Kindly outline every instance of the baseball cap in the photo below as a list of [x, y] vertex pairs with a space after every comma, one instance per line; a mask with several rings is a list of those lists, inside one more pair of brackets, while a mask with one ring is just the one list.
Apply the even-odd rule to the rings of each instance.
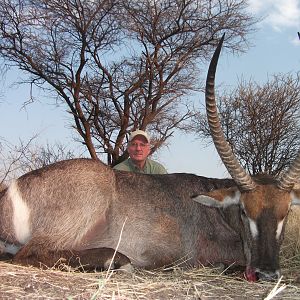
[[150, 143], [150, 139], [148, 134], [145, 131], [141, 130], [138, 130], [131, 132], [129, 137], [129, 141], [132, 141], [136, 136], [140, 135], [145, 137], [148, 143]]

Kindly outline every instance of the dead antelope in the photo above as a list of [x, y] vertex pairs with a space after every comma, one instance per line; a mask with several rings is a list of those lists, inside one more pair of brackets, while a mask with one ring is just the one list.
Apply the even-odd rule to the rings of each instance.
[[300, 151], [291, 167], [278, 181], [274, 179], [254, 179], [249, 176], [236, 160], [223, 135], [218, 119], [214, 91], [214, 80], [217, 63], [223, 39], [222, 39], [212, 59], [207, 76], [206, 97], [208, 118], [215, 145], [233, 180], [225, 179], [214, 179], [188, 174], [148, 175], [116, 171], [99, 162], [87, 159], [77, 159], [59, 162], [41, 169], [25, 174], [0, 193], [0, 245], [2, 252], [12, 253], [16, 262], [36, 265], [40, 262], [49, 266], [62, 256], [72, 263], [77, 262], [77, 256], [87, 265], [93, 268], [106, 267], [117, 249], [116, 266], [129, 266], [152, 269], [176, 264], [183, 267], [220, 264], [246, 266], [246, 276], [248, 280], [264, 279], [270, 280], [278, 277], [280, 273], [279, 260], [279, 252], [289, 208], [293, 204], [300, 204], [300, 190], [293, 190], [293, 186], [300, 174]]

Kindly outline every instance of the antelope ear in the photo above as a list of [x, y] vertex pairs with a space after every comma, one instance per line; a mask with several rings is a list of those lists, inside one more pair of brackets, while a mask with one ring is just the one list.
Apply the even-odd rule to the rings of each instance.
[[291, 193], [292, 203], [290, 204], [295, 205], [300, 205], [300, 189], [295, 189], [294, 191], [293, 189]]
[[237, 187], [232, 187], [230, 188], [224, 189], [220, 189], [205, 193], [198, 195], [192, 197], [193, 200], [204, 205], [212, 207], [225, 207], [239, 203], [241, 194]]

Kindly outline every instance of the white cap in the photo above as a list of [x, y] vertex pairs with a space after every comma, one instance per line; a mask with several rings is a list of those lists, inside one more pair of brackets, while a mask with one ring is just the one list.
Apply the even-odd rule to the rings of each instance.
[[129, 141], [132, 141], [135, 137], [139, 135], [145, 137], [148, 143], [150, 143], [150, 139], [148, 134], [144, 131], [140, 130], [136, 130], [136, 131], [131, 132], [129, 137]]

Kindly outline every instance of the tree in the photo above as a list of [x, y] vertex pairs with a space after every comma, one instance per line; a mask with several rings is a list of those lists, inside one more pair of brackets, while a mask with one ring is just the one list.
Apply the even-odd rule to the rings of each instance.
[[20, 162], [25, 153], [27, 152], [30, 146], [37, 136], [36, 135], [32, 137], [25, 143], [22, 141], [20, 141], [20, 145], [18, 146], [11, 145], [8, 141], [0, 137], [0, 192], [4, 186], [4, 182], [5, 182], [17, 177], [20, 175], [20, 168], [21, 170]]
[[60, 143], [56, 143], [52, 145], [48, 143], [45, 145], [41, 145], [35, 144], [25, 148], [20, 146], [14, 149], [16, 154], [20, 153], [19, 154], [20, 159], [19, 162], [20, 170], [23, 174], [46, 166], [51, 164], [62, 160], [75, 158], [75, 153], [64, 145]]
[[13, 145], [6, 140], [0, 139], [0, 192], [1, 190], [1, 184], [14, 178], [16, 178], [26, 173], [36, 169], [44, 167], [52, 163], [66, 159], [70, 159], [75, 157], [75, 153], [64, 145], [60, 143], [55, 143], [54, 145], [46, 144], [44, 147], [34, 142], [38, 137], [38, 135], [33, 135], [29, 140], [25, 142], [21, 140], [19, 141], [18, 145]]
[[[268, 173], [266, 174], [277, 175], [291, 163], [296, 155], [300, 147], [300, 137], [299, 133], [300, 129], [300, 79], [299, 74], [295, 77], [290, 74], [278, 74], [269, 79], [265, 84], [261, 85], [251, 80], [249, 82], [241, 81], [236, 89], [231, 93], [222, 93], [218, 101], [218, 106], [221, 122], [226, 138], [240, 162], [251, 174]], [[201, 118], [195, 120], [196, 130], [200, 133], [200, 137], [205, 140], [209, 139], [210, 135], [208, 127], [204, 113]]]
[[246, 36], [253, 30], [253, 26], [257, 21], [246, 10], [247, 0], [225, 1], [227, 0], [187, 1], [165, 0], [118, 1], [106, 0], [0, 0], [0, 55], [9, 67], [14, 66], [29, 74], [28, 83], [50, 92], [66, 105], [74, 121], [74, 127], [79, 135], [79, 141], [85, 144], [92, 158], [97, 159], [99, 155], [107, 155], [107, 164], [114, 164], [126, 157], [125, 145], [128, 132], [140, 128], [149, 130], [154, 138], [152, 152], [161, 146], [171, 135], [175, 128], [183, 129], [187, 124], [187, 120], [193, 115], [189, 101], [183, 99], [193, 91], [197, 90], [200, 84], [198, 63], [205, 63], [225, 29], [227, 47], [235, 51], [243, 51], [247, 45]]

